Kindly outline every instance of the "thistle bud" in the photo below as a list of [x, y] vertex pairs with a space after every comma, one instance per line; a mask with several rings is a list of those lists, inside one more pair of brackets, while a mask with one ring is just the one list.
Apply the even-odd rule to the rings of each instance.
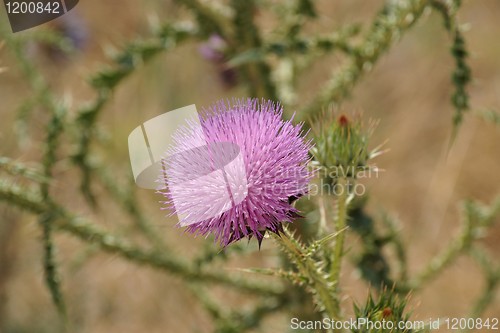
[[370, 152], [368, 148], [369, 139], [372, 133], [373, 126], [365, 128], [359, 118], [349, 117], [343, 114], [336, 119], [324, 122], [315, 129], [316, 143], [311, 151], [314, 157], [314, 164], [318, 169], [322, 176], [334, 181], [337, 177], [355, 178], [358, 172], [363, 170], [368, 167], [368, 162], [375, 152]]

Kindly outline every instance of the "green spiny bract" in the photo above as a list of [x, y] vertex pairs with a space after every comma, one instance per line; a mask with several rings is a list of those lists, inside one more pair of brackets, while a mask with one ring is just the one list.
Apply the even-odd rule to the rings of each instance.
[[[404, 323], [409, 321], [409, 314], [405, 310], [408, 299], [400, 299], [394, 291], [385, 289], [375, 299], [370, 293], [364, 306], [354, 305], [354, 311], [357, 320], [366, 320], [367, 324], [365, 325], [360, 325], [356, 328], [351, 329], [353, 333], [363, 333], [367, 332], [376, 333], [406, 333], [417, 332], [414, 330], [403, 328], [399, 328], [400, 323]], [[420, 328], [419, 332], [424, 328]]]
[[327, 121], [314, 130], [315, 134], [315, 145], [311, 150], [314, 160], [312, 164], [316, 167], [322, 178], [326, 178], [329, 183], [334, 183], [338, 177], [355, 178], [358, 172], [369, 168], [369, 160], [382, 152], [377, 149], [370, 151], [368, 148], [369, 139], [373, 131], [373, 123], [366, 129], [359, 119], [349, 118], [345, 115], [341, 115], [335, 120]]

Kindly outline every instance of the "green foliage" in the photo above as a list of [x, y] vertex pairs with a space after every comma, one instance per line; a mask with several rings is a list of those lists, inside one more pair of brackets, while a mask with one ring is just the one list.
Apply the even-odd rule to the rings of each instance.
[[349, 39], [353, 37], [359, 33], [360, 29], [359, 25], [354, 24], [345, 27], [338, 31], [331, 33], [317, 36], [307, 37], [297, 36], [289, 40], [284, 40], [280, 39], [271, 41], [257, 49], [255, 48], [247, 50], [237, 55], [227, 63], [237, 67], [247, 63], [266, 61], [266, 56], [275, 55], [279, 57], [288, 57], [295, 54], [304, 55], [332, 52], [338, 50], [342, 51], [347, 54], [352, 54], [356, 50], [349, 44]]
[[52, 225], [54, 217], [51, 213], [47, 213], [40, 216], [40, 220], [39, 222], [42, 227], [43, 232], [42, 236], [44, 249], [44, 266], [46, 281], [47, 285], [52, 297], [52, 299], [63, 319], [65, 322], [67, 320], [66, 315], [66, 306], [62, 295], [60, 283], [60, 278], [57, 269], [58, 268], [55, 257], [54, 250], [54, 246], [52, 234]]
[[421, 0], [411, 0], [407, 1], [391, 1], [387, 3], [377, 16], [362, 42], [356, 49], [346, 65], [340, 68], [322, 88], [320, 92], [308, 106], [306, 106], [305, 112], [301, 115], [311, 117], [320, 115], [322, 111], [332, 105], [339, 105], [344, 98], [348, 96], [355, 85], [361, 78], [363, 74], [370, 71], [381, 56], [385, 52], [396, 42], [403, 33], [414, 25], [418, 20], [427, 6], [429, 1]]
[[94, 134], [94, 126], [107, 101], [108, 101], [117, 85], [141, 65], [146, 63], [152, 59], [155, 55], [175, 47], [180, 43], [197, 34], [197, 30], [191, 24], [167, 24], [154, 31], [152, 36], [146, 40], [140, 40], [132, 42], [126, 45], [123, 50], [113, 57], [114, 67], [103, 69], [91, 77], [90, 82], [92, 86], [96, 89], [97, 96], [94, 100], [78, 109], [75, 123], [77, 140], [77, 150], [73, 153], [72, 158], [73, 162], [79, 167], [82, 175], [80, 188], [87, 201], [94, 206], [96, 205], [96, 200], [91, 190], [92, 168], [89, 158], [91, 140]]
[[455, 261], [461, 254], [468, 253], [473, 249], [474, 243], [484, 236], [486, 228], [490, 227], [500, 213], [500, 197], [488, 207], [485, 207], [476, 202], [470, 201], [466, 201], [463, 205], [463, 221], [460, 232], [448, 245], [443, 251], [430, 261], [429, 265], [419, 274], [409, 282], [408, 288], [415, 290], [422, 287], [425, 283], [434, 278], [445, 268]]
[[[372, 323], [385, 324], [379, 329], [372, 328], [367, 325], [351, 330], [355, 333], [363, 333], [367, 332], [380, 333], [411, 333], [413, 330], [402, 328], [404, 329], [399, 328], [400, 323], [404, 323], [409, 321], [410, 316], [405, 310], [407, 301], [406, 299], [402, 299], [393, 291], [386, 289], [375, 298], [369, 293], [366, 303], [362, 306], [354, 305], [354, 311], [357, 319], [364, 319]], [[388, 322], [393, 324], [387, 324]]]
[[[343, 293], [340, 282], [342, 260], [347, 256], [344, 247], [345, 235], [351, 232], [359, 236], [358, 252], [351, 256], [363, 279], [377, 291], [377, 296], [369, 296], [364, 306], [355, 306], [356, 317], [374, 320], [409, 320], [409, 314], [405, 310], [408, 293], [423, 288], [462, 255], [469, 255], [484, 271], [484, 289], [471, 309], [470, 317], [480, 316], [493, 301], [500, 282], [500, 262], [481, 247], [480, 239], [500, 215], [500, 199], [487, 206], [469, 200], [464, 203], [461, 230], [422, 270], [409, 277], [405, 247], [396, 223], [388, 214], [376, 219], [366, 213], [364, 198], [354, 198], [350, 190], [357, 172], [370, 168], [370, 160], [381, 153], [380, 147], [369, 150], [372, 126], [364, 127], [359, 119], [342, 116], [336, 120], [326, 113], [349, 96], [360, 79], [374, 67], [378, 61], [420, 18], [428, 7], [442, 14], [445, 29], [451, 34], [451, 52], [455, 62], [452, 78], [455, 135], [466, 111], [470, 108], [467, 87], [471, 80], [471, 72], [467, 62], [467, 46], [456, 19], [461, 1], [396, 0], [387, 2], [361, 37], [362, 25], [349, 24], [337, 30], [316, 34], [305, 33], [304, 25], [320, 15], [313, 0], [297, 0], [269, 5], [266, 1], [230, 1], [221, 5], [227, 10], [220, 11], [208, 1], [175, 0], [189, 11], [192, 20], [188, 22], [166, 22], [146, 36], [127, 43], [109, 60], [109, 64], [88, 79], [95, 92], [94, 100], [70, 108], [51, 88], [49, 81], [24, 52], [27, 42], [41, 40], [68, 48], [61, 36], [46, 34], [28, 34], [17, 36], [2, 32], [5, 41], [30, 89], [30, 96], [18, 107], [16, 127], [19, 136], [26, 136], [32, 111], [40, 107], [43, 111], [45, 138], [40, 148], [40, 160], [27, 163], [8, 157], [0, 157], [0, 201], [37, 216], [41, 232], [45, 281], [53, 301], [63, 320], [71, 321], [71, 304], [65, 305], [54, 233], [65, 232], [94, 247], [140, 265], [147, 265], [181, 278], [214, 320], [215, 333], [241, 332], [257, 328], [266, 316], [278, 311], [297, 312], [297, 299], [309, 301], [301, 292], [306, 291], [312, 296], [318, 316], [341, 320], [344, 315]], [[243, 271], [269, 276], [272, 280], [255, 279], [250, 276], [229, 274], [216, 267], [229, 258], [243, 255], [248, 249], [238, 243], [222, 251], [208, 244], [191, 260], [172, 255], [172, 245], [167, 243], [137, 199], [134, 182], [117, 180], [115, 173], [97, 153], [99, 145], [96, 128], [108, 102], [123, 82], [158, 55], [172, 50], [187, 41], [201, 42], [216, 34], [227, 42], [227, 64], [241, 76], [240, 82], [251, 96], [278, 99], [294, 107], [299, 73], [321, 55], [342, 52], [346, 60], [321, 87], [309, 103], [297, 113], [298, 120], [307, 120], [305, 126], [313, 128], [312, 166], [327, 176], [328, 184], [338, 184], [344, 189], [342, 193], [321, 195], [311, 203], [319, 212], [319, 222], [294, 232], [287, 229], [275, 240], [287, 258], [280, 267], [247, 269]], [[132, 221], [147, 245], [137, 242], [118, 232], [108, 230], [92, 219], [84, 217], [90, 207], [98, 216], [96, 186], [109, 194], [113, 205]], [[53, 194], [57, 175], [53, 171], [64, 163], [65, 168], [79, 169], [79, 192], [87, 201], [89, 207], [71, 210]], [[218, 284], [255, 297], [255, 302], [246, 309], [229, 309], [215, 300], [207, 286]], [[255, 17], [255, 12], [269, 10], [276, 14], [282, 23], [274, 33], [264, 35]], [[499, 124], [498, 113], [482, 112], [483, 117]], [[307, 312], [307, 304], [298, 304], [299, 311]], [[393, 250], [395, 260], [386, 254], [388, 248]]]
[[368, 145], [373, 126], [366, 130], [359, 119], [351, 119], [344, 115], [340, 115], [338, 119], [322, 122], [319, 129], [315, 131], [315, 145], [311, 151], [314, 157], [313, 165], [317, 166], [321, 175], [333, 179], [340, 177], [355, 178], [357, 173], [369, 168], [368, 163], [369, 159], [373, 158], [380, 153], [378, 150], [369, 151]]
[[452, 74], [452, 80], [455, 90], [451, 98], [452, 105], [455, 109], [455, 113], [453, 119], [454, 132], [453, 136], [455, 136], [457, 131], [463, 120], [464, 113], [469, 110], [469, 96], [467, 92], [467, 86], [471, 80], [471, 71], [466, 61], [468, 54], [464, 38], [456, 18], [457, 12], [461, 5], [461, 1], [445, 2], [435, 0], [431, 1], [431, 5], [442, 15], [445, 28], [450, 32], [452, 39], [451, 54], [455, 61], [455, 68]]
[[320, 251], [320, 249], [328, 249], [327, 243], [333, 238], [337, 236], [336, 234], [329, 235], [306, 246], [289, 232], [285, 229], [284, 235], [276, 236], [282, 249], [288, 256], [290, 260], [294, 265], [296, 270], [291, 272], [287, 272], [277, 271], [275, 274], [279, 276], [289, 278], [291, 282], [296, 283], [306, 288], [313, 296], [319, 311], [326, 313], [330, 318], [339, 319], [340, 315], [338, 305], [338, 297], [334, 285], [338, 282], [329, 270], [329, 252]]
[[478, 115], [487, 121], [488, 121], [496, 125], [500, 125], [500, 113], [494, 110], [482, 110]]
[[[62, 295], [59, 275], [57, 269], [53, 239], [53, 222], [56, 216], [50, 210], [39, 216], [39, 223], [42, 229], [42, 235], [44, 250], [44, 266], [46, 278], [46, 283], [51, 294], [53, 300], [65, 323], [67, 319], [66, 308]], [[56, 106], [53, 110], [53, 114], [47, 126], [46, 132], [47, 132], [45, 151], [43, 161], [44, 176], [48, 179], [52, 178], [52, 169], [57, 160], [56, 155], [60, 137], [64, 129], [64, 122], [66, 111], [64, 107]], [[51, 199], [49, 196], [50, 182], [42, 182], [40, 185], [40, 190], [43, 200], [49, 208], [51, 204]]]
[[393, 282], [390, 276], [391, 270], [388, 260], [383, 251], [392, 240], [397, 241], [399, 238], [395, 235], [391, 235], [381, 234], [376, 228], [375, 220], [365, 212], [364, 207], [367, 198], [363, 198], [354, 202], [350, 209], [349, 213], [350, 219], [348, 223], [350, 229], [361, 237], [362, 241], [360, 253], [355, 256], [354, 261], [362, 277], [375, 288], [391, 287]]
[[41, 183], [47, 182], [48, 180], [42, 173], [41, 171], [36, 168], [30, 167], [23, 163], [17, 162], [9, 158], [5, 157], [0, 157], [0, 170], [5, 172], [11, 175], [16, 176], [16, 175]]

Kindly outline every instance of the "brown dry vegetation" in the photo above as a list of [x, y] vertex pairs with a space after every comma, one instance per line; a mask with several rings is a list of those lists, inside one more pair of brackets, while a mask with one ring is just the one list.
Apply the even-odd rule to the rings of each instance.
[[[495, 126], [469, 113], [452, 150], [447, 154], [453, 110], [449, 102], [451, 92], [450, 77], [454, 62], [449, 53], [449, 39], [437, 14], [427, 14], [380, 61], [355, 89], [350, 99], [343, 106], [344, 110], [363, 110], [363, 116], [381, 120], [372, 141], [378, 144], [387, 139], [390, 151], [379, 158], [376, 163], [384, 170], [378, 179], [370, 179], [367, 183], [371, 194], [370, 211], [377, 215], [382, 209], [398, 217], [409, 252], [410, 272], [416, 272], [457, 232], [459, 224], [458, 202], [469, 197], [488, 203], [498, 194], [500, 187], [500, 131]], [[57, 235], [58, 259], [62, 268], [63, 291], [67, 299], [70, 314], [79, 332], [210, 332], [210, 319], [197, 304], [192, 292], [176, 278], [162, 272], [128, 263], [117, 257], [99, 252], [66, 235]], [[223, 97], [245, 95], [242, 89], [226, 90], [220, 85], [214, 67], [199, 56], [196, 44], [190, 43], [159, 57], [126, 80], [107, 107], [100, 121], [110, 140], [104, 153], [117, 169], [128, 169], [127, 135], [137, 124], [162, 112], [193, 103], [203, 106]], [[52, 332], [57, 315], [44, 284], [41, 256], [40, 232], [34, 217], [2, 204], [0, 210], [0, 330], [10, 328], [9, 332]], [[78, 103], [94, 96], [85, 79], [106, 61], [105, 50], [112, 45], [118, 47], [128, 40], [147, 32], [149, 20], [188, 16], [186, 12], [167, 1], [103, 1], [87, 0], [80, 3], [76, 9], [88, 26], [91, 39], [85, 51], [63, 64], [54, 62], [40, 54], [34, 54], [33, 59], [44, 71], [56, 91]], [[469, 60], [474, 79], [470, 87], [472, 109], [500, 108], [500, 50], [499, 33], [500, 3], [496, 0], [467, 0], [461, 12], [460, 21], [470, 23], [470, 29], [465, 35], [471, 55]], [[438, 278], [412, 297], [415, 319], [464, 315], [484, 284], [477, 266], [465, 258], [455, 263]], [[41, 156], [37, 146], [29, 143], [19, 147], [13, 128], [16, 107], [30, 93], [6, 47], [0, 50], [0, 65], [9, 69], [0, 75], [0, 155], [13, 157], [21, 161], [29, 161]], [[368, 23], [384, 1], [378, 0], [319, 0], [320, 18], [307, 29], [311, 31], [328, 31], [350, 22]], [[144, 190], [138, 193], [165, 238], [172, 244], [172, 255], [193, 256], [203, 243], [174, 227], [174, 222], [164, 218], [154, 194]], [[317, 61], [301, 80], [299, 93], [302, 105], [344, 58], [336, 55]], [[80, 211], [84, 200], [75, 191], [76, 174], [61, 165], [55, 171], [62, 180], [55, 186], [59, 200]], [[116, 207], [106, 204], [105, 192], [97, 188], [101, 203], [98, 223], [115, 230], [126, 228], [128, 234], [133, 234], [133, 228]], [[266, 242], [260, 251], [230, 263], [230, 267], [272, 266], [276, 261], [273, 242]], [[368, 291], [350, 266], [343, 274], [347, 305], [353, 299], [362, 300]], [[500, 223], [483, 240], [494, 256], [500, 260]], [[285, 315], [266, 320], [265, 332], [279, 332], [289, 324]], [[214, 291], [219, 298], [236, 305], [244, 304], [244, 297], [218, 287]], [[43, 127], [36, 125], [47, 116], [34, 113], [32, 121], [32, 140], [43, 139]], [[499, 317], [500, 312], [500, 294], [496, 298], [486, 315]], [[269, 31], [277, 24], [262, 14], [261, 22]], [[347, 244], [355, 244], [356, 238], [350, 237]]]

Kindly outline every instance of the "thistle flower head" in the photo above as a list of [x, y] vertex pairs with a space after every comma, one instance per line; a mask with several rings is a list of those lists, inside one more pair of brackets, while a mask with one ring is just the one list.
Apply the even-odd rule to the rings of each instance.
[[368, 164], [371, 159], [380, 154], [379, 147], [370, 151], [368, 147], [369, 140], [376, 124], [372, 123], [366, 128], [359, 118], [342, 114], [336, 118], [333, 118], [320, 124], [315, 130], [315, 145], [311, 151], [314, 157], [315, 163], [322, 173], [327, 175], [335, 179], [340, 175], [351, 177], [356, 177], [356, 172], [368, 167]]
[[298, 216], [298, 211], [290, 204], [296, 199], [306, 193], [310, 175], [306, 165], [309, 160], [308, 153], [312, 143], [305, 140], [300, 125], [293, 125], [291, 120], [282, 121], [282, 107], [272, 102], [250, 99], [236, 101], [229, 103], [220, 102], [203, 111], [199, 123], [193, 120], [173, 134], [173, 143], [169, 155], [174, 157], [165, 159], [163, 165], [164, 173], [161, 180], [167, 184], [167, 188], [160, 191], [166, 199], [164, 205], [180, 217], [180, 226], [186, 226], [189, 232], [204, 235], [213, 234], [222, 247], [242, 238], [255, 236], [260, 244], [266, 231], [277, 233], [282, 229], [282, 223], [291, 221]]

